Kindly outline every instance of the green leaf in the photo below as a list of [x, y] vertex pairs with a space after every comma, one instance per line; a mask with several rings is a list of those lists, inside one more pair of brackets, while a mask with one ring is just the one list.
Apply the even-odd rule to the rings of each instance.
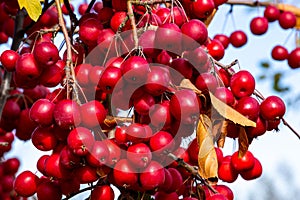
[[42, 7], [40, 1], [41, 0], [18, 0], [19, 5], [20, 9], [25, 8], [29, 16], [32, 20], [36, 22], [41, 14], [42, 14]]

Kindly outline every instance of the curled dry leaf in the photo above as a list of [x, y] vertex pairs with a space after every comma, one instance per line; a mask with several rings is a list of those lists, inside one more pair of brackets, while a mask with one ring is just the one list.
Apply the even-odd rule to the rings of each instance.
[[239, 155], [239, 157], [243, 157], [248, 150], [249, 144], [248, 138], [245, 130], [245, 127], [240, 126], [239, 133], [238, 141], [239, 145], [239, 151], [238, 149]]
[[196, 87], [189, 79], [183, 79], [180, 84], [179, 86], [180, 88], [189, 89], [193, 90], [197, 95], [199, 95], [203, 93], [198, 89]]
[[218, 147], [223, 148], [224, 146], [225, 141], [227, 134], [227, 128], [229, 121], [227, 120], [226, 120], [222, 121], [222, 123], [220, 137], [219, 137], [217, 142], [218, 146]]
[[213, 138], [212, 131], [212, 123], [210, 119], [207, 115], [201, 114], [200, 119], [198, 123], [197, 130], [196, 135], [197, 133], [197, 139], [199, 147], [198, 160], [198, 164], [199, 166], [198, 171], [199, 175], [205, 179], [212, 178], [217, 178], [218, 166], [217, 156], [215, 151]]
[[211, 102], [213, 106], [218, 112], [221, 115], [225, 118], [235, 123], [243, 126], [247, 126], [256, 127], [256, 123], [250, 120], [231, 107], [226, 104], [217, 98], [210, 92], [209, 95], [210, 93]]

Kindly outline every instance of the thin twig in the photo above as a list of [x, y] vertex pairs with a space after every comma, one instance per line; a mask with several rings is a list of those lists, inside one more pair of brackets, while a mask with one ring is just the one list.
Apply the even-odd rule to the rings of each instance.
[[72, 46], [71, 41], [68, 34], [67, 28], [65, 23], [60, 5], [60, 0], [55, 0], [57, 7], [58, 14], [59, 24], [63, 33], [64, 38], [66, 43], [67, 55], [65, 70], [66, 75], [67, 93], [67, 98], [69, 98], [70, 92], [69, 84], [71, 83], [72, 84], [71, 88], [73, 93], [75, 96], [71, 98], [73, 98], [79, 103], [78, 93], [76, 84], [76, 80], [74, 68], [72, 60]]
[[168, 152], [167, 156], [171, 158], [172, 159], [177, 162], [178, 165], [183, 167], [189, 172], [197, 179], [201, 181], [202, 183], [203, 184], [209, 188], [207, 189], [209, 189], [214, 193], [218, 193], [218, 191], [217, 191], [204, 179], [200, 176], [196, 167], [192, 166], [187, 163], [181, 158], [179, 158], [173, 154], [169, 152]]
[[73, 193], [69, 195], [65, 198], [61, 199], [64, 200], [68, 200], [75, 196], [79, 194], [93, 189], [95, 186], [91, 186], [87, 187], [78, 191], [78, 192]]
[[138, 38], [136, 24], [134, 14], [133, 12], [131, 0], [128, 0], [127, 2], [128, 16], [130, 20], [132, 28], [133, 34], [134, 45], [135, 49], [138, 49]]
[[299, 139], [300, 139], [300, 135], [287, 121], [283, 118], [281, 118], [282, 121], [284, 125], [288, 127], [298, 138]]
[[87, 9], [85, 13], [89, 13], [93, 7], [93, 6], [96, 1], [97, 0], [92, 0], [89, 4]]

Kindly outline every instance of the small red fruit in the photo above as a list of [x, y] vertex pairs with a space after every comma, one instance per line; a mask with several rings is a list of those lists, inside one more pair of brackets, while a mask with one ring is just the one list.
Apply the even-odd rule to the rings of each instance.
[[254, 158], [255, 164], [254, 162], [254, 167], [252, 169], [245, 171], [244, 171], [240, 173], [243, 179], [248, 180], [252, 180], [257, 178], [261, 176], [262, 174], [262, 166], [260, 162], [257, 158]]
[[64, 129], [68, 129], [71, 127], [79, 125], [81, 121], [80, 108], [78, 104], [74, 101], [69, 99], [66, 99], [59, 101], [55, 106], [53, 113], [54, 118], [56, 123], [60, 128]]
[[291, 51], [288, 57], [288, 64], [292, 69], [299, 68], [300, 66], [300, 47], [295, 48], [292, 52]]
[[268, 20], [264, 17], [256, 17], [252, 19], [250, 24], [250, 28], [251, 32], [255, 35], [261, 35], [267, 32], [268, 28]]
[[275, 6], [271, 5], [268, 5], [265, 9], [264, 13], [264, 17], [268, 19], [267, 20], [270, 22], [273, 22], [279, 19], [280, 14], [280, 10]]
[[143, 170], [139, 176], [139, 178], [142, 188], [146, 190], [152, 190], [158, 187], [164, 183], [165, 179], [165, 174], [163, 166], [159, 163], [155, 161], [151, 161], [147, 167]]
[[38, 63], [40, 67], [44, 68], [55, 64], [59, 59], [59, 52], [56, 46], [51, 42], [41, 42], [35, 46], [33, 51], [33, 55], [35, 59]]
[[236, 32], [235, 30], [232, 34], [231, 32], [230, 39], [230, 41], [233, 46], [239, 48], [237, 47], [241, 47], [244, 46], [247, 42], [248, 38], [247, 40], [247, 36], [244, 31], [238, 30]]
[[88, 152], [92, 150], [95, 140], [93, 135], [91, 131], [89, 129], [82, 127], [77, 127], [70, 132], [67, 139], [68, 146], [73, 152], [75, 154], [79, 156], [83, 156], [88, 154]]
[[1, 62], [3, 66], [6, 70], [10, 72], [15, 71], [15, 69], [16, 63], [19, 57], [19, 54], [16, 52], [12, 50], [5, 50], [1, 55]]
[[238, 173], [232, 166], [231, 163], [231, 156], [225, 156], [222, 163], [219, 167], [218, 170], [218, 177], [222, 180], [226, 182], [231, 183], [235, 181], [238, 177], [239, 174]]
[[147, 144], [142, 143], [138, 143], [138, 144], [131, 145], [127, 150], [127, 158], [132, 164], [134, 166], [137, 168], [144, 168], [148, 166], [152, 159], [152, 153], [150, 149]]
[[285, 113], [286, 109], [285, 104], [281, 98], [276, 96], [269, 96], [261, 103], [260, 108], [260, 113], [264, 119], [269, 120], [273, 120], [282, 118]]
[[233, 75], [231, 78], [230, 83], [230, 87], [232, 92], [235, 97], [240, 98], [247, 96], [249, 96], [254, 92], [255, 86], [255, 80], [251, 73], [245, 70], [241, 70]]
[[280, 14], [279, 20], [279, 24], [283, 29], [287, 29], [295, 27], [297, 22], [297, 18], [296, 16], [293, 12], [289, 11], [284, 11], [284, 12]]
[[280, 45], [276, 45], [272, 50], [271, 55], [274, 60], [282, 61], [283, 60], [287, 59], [289, 55], [288, 51], [285, 47]]
[[240, 156], [238, 151], [237, 151], [233, 154], [232, 155], [231, 160], [231, 164], [234, 169], [238, 172], [246, 171], [252, 169], [254, 166], [255, 161], [254, 158], [253, 154], [249, 151], [246, 152], [244, 156]]
[[18, 175], [15, 180], [14, 185], [14, 190], [21, 196], [25, 197], [29, 197], [36, 193], [37, 186], [38, 182], [38, 178], [36, 175], [29, 171], [24, 171]]

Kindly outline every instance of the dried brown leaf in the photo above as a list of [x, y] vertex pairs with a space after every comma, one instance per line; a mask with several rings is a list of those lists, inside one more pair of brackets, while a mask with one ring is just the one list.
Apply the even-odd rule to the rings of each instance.
[[247, 135], [245, 129], [245, 127], [240, 126], [239, 135], [238, 141], [239, 145], [239, 151], [238, 149], [239, 155], [239, 157], [243, 157], [247, 151], [249, 146], [249, 143]]
[[227, 128], [229, 121], [227, 120], [223, 120], [225, 121], [222, 121], [221, 133], [219, 138], [217, 142], [218, 146], [218, 147], [223, 148], [224, 146], [225, 141], [228, 131], [227, 132]]
[[197, 94], [199, 95], [203, 93], [197, 88], [196, 87], [189, 79], [183, 79], [180, 84], [179, 87], [187, 89], [191, 89], [192, 90]]
[[256, 127], [256, 123], [250, 120], [235, 110], [231, 107], [226, 104], [217, 98], [210, 92], [210, 96], [213, 107], [217, 110], [220, 115], [221, 115], [225, 118], [235, 123], [243, 126], [247, 126]]
[[199, 169], [198, 170], [199, 175], [205, 179], [217, 177], [218, 165], [217, 157], [214, 146], [212, 131], [212, 123], [210, 119], [207, 115], [201, 114], [200, 117], [197, 128], [197, 139], [199, 147], [198, 160]]

